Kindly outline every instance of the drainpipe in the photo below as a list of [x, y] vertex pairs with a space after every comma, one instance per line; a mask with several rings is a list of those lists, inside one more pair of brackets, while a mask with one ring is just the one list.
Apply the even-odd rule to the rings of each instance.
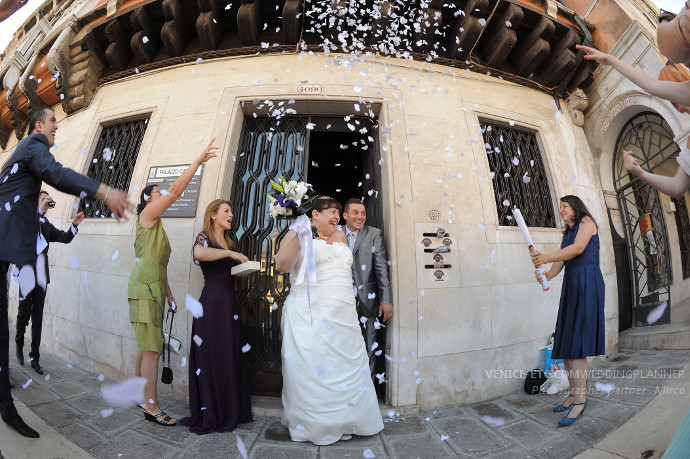
[[[561, 109], [559, 101], [566, 89], [570, 81], [583, 60], [585, 52], [581, 50], [579, 50], [576, 56], [576, 63], [570, 72], [566, 75], [557, 88], [553, 91], [553, 96], [558, 109]], [[582, 44], [589, 47], [593, 47], [593, 41], [589, 31], [579, 14], [575, 13], [574, 16], [574, 20], [585, 36], [584, 40]], [[565, 0], [558, 0], [560, 4], [572, 10]]]

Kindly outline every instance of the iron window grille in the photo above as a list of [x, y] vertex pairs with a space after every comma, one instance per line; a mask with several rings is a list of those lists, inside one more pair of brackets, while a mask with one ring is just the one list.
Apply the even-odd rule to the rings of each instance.
[[672, 198], [672, 200], [675, 204], [676, 208], [675, 217], [678, 231], [682, 268], [683, 279], [690, 277], [690, 219], [685, 199], [684, 196], [679, 199]]
[[[128, 121], [103, 127], [94, 151], [92, 157], [87, 174], [88, 177], [117, 189], [128, 190], [140, 148], [147, 126], [149, 118]], [[80, 200], [79, 211], [84, 213], [86, 218], [101, 218], [110, 217], [111, 211], [102, 200], [87, 197]]]
[[516, 226], [511, 210], [515, 208], [520, 209], [528, 226], [551, 228], [556, 227], [552, 197], [538, 141], [534, 132], [508, 127], [497, 123], [480, 120], [480, 127], [484, 142], [490, 168], [498, 214], [499, 226]]

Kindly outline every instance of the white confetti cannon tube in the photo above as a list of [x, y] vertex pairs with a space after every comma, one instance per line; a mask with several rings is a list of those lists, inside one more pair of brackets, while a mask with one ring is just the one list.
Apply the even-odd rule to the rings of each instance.
[[[521, 231], [526, 244], [527, 244], [529, 250], [532, 255], [535, 251], [534, 245], [526, 224], [520, 210], [515, 208], [513, 211], [513, 215]], [[542, 285], [543, 291], [548, 291], [550, 288], [546, 275], [542, 266], [536, 267], [537, 272], [542, 280]]]

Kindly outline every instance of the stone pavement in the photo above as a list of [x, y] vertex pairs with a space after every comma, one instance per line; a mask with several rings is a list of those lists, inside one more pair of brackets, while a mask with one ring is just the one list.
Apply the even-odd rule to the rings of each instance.
[[[521, 391], [477, 404], [441, 408], [385, 418], [384, 430], [377, 436], [360, 437], [323, 447], [293, 442], [277, 417], [255, 416], [255, 422], [240, 426], [232, 433], [197, 436], [182, 427], [163, 427], [145, 421], [138, 408], [115, 408], [111, 416], [103, 418], [100, 411], [109, 408], [100, 396], [98, 376], [45, 353], [40, 361], [49, 380], [36, 374], [29, 366], [19, 367], [11, 349], [11, 369], [18, 384], [13, 395], [48, 425], [33, 425], [44, 435], [34, 443], [35, 451], [26, 451], [17, 443], [21, 438], [0, 424], [0, 450], [4, 450], [5, 458], [49, 456], [35, 453], [42, 449], [49, 451], [55, 435], [73, 443], [73, 454], [63, 454], [54, 449], [49, 457], [149, 458], [194, 458], [239, 457], [236, 434], [240, 437], [251, 458], [293, 458], [378, 457], [408, 458], [469, 457], [532, 458], [573, 457], [591, 448], [621, 426], [670, 385], [684, 379], [683, 370], [690, 362], [690, 350], [651, 351], [623, 350], [604, 361], [595, 362], [591, 367], [589, 405], [584, 416], [570, 427], [559, 428], [555, 425], [561, 414], [552, 412], [552, 407], [564, 400], [562, 395], [528, 395]], [[186, 402], [163, 398], [159, 403], [170, 414], [178, 417], [189, 414]], [[675, 403], [687, 408], [690, 394], [671, 394]], [[611, 384], [616, 388], [606, 395], [595, 389], [596, 382]], [[486, 416], [503, 419], [503, 426], [489, 425], [482, 419]], [[666, 421], [658, 412], [649, 422], [659, 427]], [[643, 432], [638, 432], [639, 448], [644, 450]], [[658, 447], [652, 457], [659, 457], [663, 453]], [[627, 457], [640, 457], [642, 450]], [[21, 388], [32, 377], [32, 384]]]

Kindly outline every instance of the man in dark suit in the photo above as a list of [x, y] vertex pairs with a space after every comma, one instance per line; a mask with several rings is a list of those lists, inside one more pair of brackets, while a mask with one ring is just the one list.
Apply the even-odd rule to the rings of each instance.
[[40, 365], [40, 347], [43, 315], [47, 286], [50, 281], [48, 251], [50, 242], [70, 243], [74, 238], [78, 230], [78, 226], [84, 219], [83, 212], [77, 213], [68, 231], [61, 231], [51, 224], [47, 217], [47, 211], [55, 205], [53, 198], [45, 191], [40, 192], [38, 212], [41, 232], [47, 244], [37, 259], [36, 266], [36, 283], [39, 288], [35, 288], [24, 300], [20, 301], [18, 308], [16, 334], [15, 340], [16, 344], [16, 354], [19, 364], [24, 366], [24, 356], [23, 351], [25, 331], [30, 319], [32, 324], [31, 331], [31, 347], [30, 358], [31, 366], [37, 373], [42, 375], [43, 371]]
[[393, 315], [393, 311], [385, 248], [382, 235], [379, 229], [365, 225], [366, 221], [366, 209], [359, 199], [353, 198], [347, 201], [344, 208], [343, 217], [346, 221], [345, 231], [349, 246], [353, 253], [353, 260], [352, 269], [354, 282], [357, 292], [356, 299], [358, 315], [365, 317], [362, 330], [368, 353], [372, 379], [375, 379], [376, 347], [375, 348], [378, 319], [381, 316], [384, 323]]
[[[57, 162], [49, 150], [54, 143], [55, 134], [58, 128], [55, 112], [49, 106], [33, 111], [29, 121], [29, 135], [19, 143], [0, 172], [0, 252], [0, 273], [6, 273], [11, 262], [20, 268], [20, 300], [27, 297], [36, 286], [34, 268], [38, 254], [44, 249], [45, 241], [40, 231], [40, 224], [36, 208], [43, 181], [63, 192], [78, 196], [102, 198], [118, 220], [125, 215], [125, 211], [133, 212], [134, 206], [127, 199], [127, 193], [102, 184], [63, 166]], [[38, 438], [39, 434], [25, 423], [19, 415], [13, 402], [9, 385], [9, 373], [8, 368], [9, 352], [8, 294], [7, 284], [0, 287], [0, 418], [22, 435], [32, 438]]]

